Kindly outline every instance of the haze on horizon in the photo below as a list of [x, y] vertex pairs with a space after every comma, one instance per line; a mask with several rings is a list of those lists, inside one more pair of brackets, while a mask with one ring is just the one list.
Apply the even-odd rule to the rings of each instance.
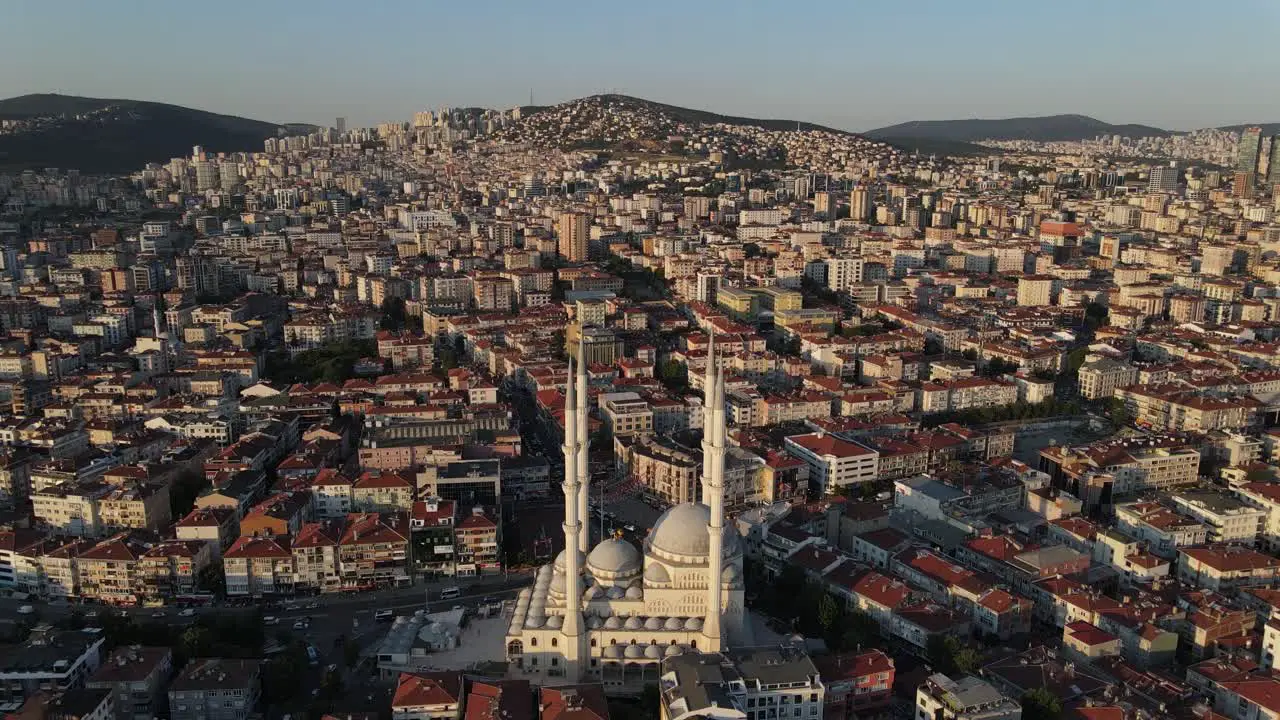
[[501, 0], [486, 5], [388, 0], [367, 4], [321, 0], [305, 3], [266, 0], [195, 4], [137, 0], [126, 6], [82, 0], [9, 0], [0, 33], [0, 98], [44, 92], [165, 102], [270, 121], [328, 124], [341, 115], [353, 126], [411, 119], [414, 111], [445, 106], [509, 107], [528, 103], [551, 104], [604, 91], [727, 114], [803, 120], [851, 130], [866, 130], [905, 121], [987, 118], [1079, 113], [1114, 123], [1138, 123], [1179, 130], [1251, 122], [1280, 122], [1280, 96], [1265, 89], [1280, 68], [1274, 37], [1280, 26], [1280, 5], [1266, 0], [1229, 0], [1212, 4], [1182, 0], [1079, 0], [1066, 7], [1055, 3], [925, 0], [903, 3], [856, 3], [822, 0], [807, 3], [653, 2], [609, 6], [557, 0], [536, 4]]

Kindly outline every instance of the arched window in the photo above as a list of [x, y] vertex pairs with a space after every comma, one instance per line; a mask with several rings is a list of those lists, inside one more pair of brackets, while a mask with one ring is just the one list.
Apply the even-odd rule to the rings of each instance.
[[551, 642], [551, 646], [554, 647], [558, 647], [558, 638], [554, 637], [552, 637]]
[[597, 642], [596, 638], [591, 638], [590, 643], [590, 647], [595, 647], [597, 646]]
[[523, 653], [522, 641], [516, 640], [508, 644], [507, 651], [510, 656], [517, 656]]
[[612, 638], [611, 640], [610, 638], [610, 645], [615, 645], [618, 643], [617, 642], [616, 638]]
[[697, 649], [697, 647], [696, 640], [691, 640], [690, 643], [692, 649]]
[[537, 642], [537, 637], [533, 637], [532, 639], [531, 637], [530, 645], [533, 647], [537, 647], [538, 643]]

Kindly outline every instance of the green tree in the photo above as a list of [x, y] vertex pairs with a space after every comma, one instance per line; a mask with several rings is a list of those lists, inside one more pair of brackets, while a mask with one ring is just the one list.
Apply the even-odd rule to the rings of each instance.
[[187, 657], [198, 657], [210, 654], [213, 643], [213, 636], [208, 628], [197, 625], [193, 625], [184, 630], [180, 637], [181, 649]]
[[345, 664], [350, 668], [354, 668], [358, 664], [360, 656], [360, 648], [357, 642], [347, 637], [343, 644], [343, 655]]
[[929, 637], [926, 647], [926, 657], [935, 670], [944, 674], [951, 675], [957, 672], [956, 655], [960, 649], [959, 643], [953, 636], [945, 634], [935, 634]]
[[842, 615], [841, 609], [834, 599], [829, 594], [824, 592], [818, 603], [817, 613], [819, 624], [822, 628], [824, 636], [828, 635], [837, 627]]
[[1022, 695], [1020, 702], [1022, 709], [1022, 717], [1026, 720], [1056, 720], [1061, 717], [1063, 710], [1061, 700], [1054, 694], [1046, 688], [1035, 688]]
[[1112, 398], [1108, 404], [1108, 409], [1107, 414], [1112, 424], [1118, 427], [1125, 427], [1129, 426], [1135, 421], [1132, 413], [1125, 402], [1119, 398]]
[[977, 650], [971, 647], [965, 647], [961, 648], [955, 652], [953, 658], [956, 669], [959, 673], [966, 674], [971, 674], [977, 671], [981, 664], [981, 656]]
[[1084, 363], [1088, 352], [1088, 347], [1082, 347], [1072, 350], [1067, 357], [1067, 371], [1072, 374], [1076, 373]]
[[380, 321], [380, 329], [396, 331], [401, 330], [405, 327], [407, 317], [405, 299], [398, 297], [386, 297], [379, 308], [382, 314]]

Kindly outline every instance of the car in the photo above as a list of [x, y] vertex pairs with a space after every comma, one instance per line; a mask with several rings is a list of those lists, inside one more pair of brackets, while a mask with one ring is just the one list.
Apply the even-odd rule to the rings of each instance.
[[317, 601], [312, 601], [305, 606], [306, 609], [316, 609], [320, 608], [320, 603]]
[[[374, 618], [375, 622], [391, 622], [394, 618], [394, 611], [390, 609], [384, 609], [376, 611]], [[355, 618], [353, 618], [353, 625], [354, 627]]]
[[264, 625], [270, 626], [279, 624], [279, 618], [274, 616], [264, 616], [263, 621]]
[[151, 613], [150, 617], [155, 618], [164, 618], [166, 615], [165, 610], [157, 609]]
[[17, 610], [18, 614], [23, 615], [29, 615], [35, 613], [35, 608], [31, 605], [22, 605]]
[[85, 612], [84, 617], [87, 619], [94, 619], [99, 617], [100, 612], [96, 609], [92, 609]]
[[309, 623], [305, 620], [301, 619], [293, 622], [293, 630], [304, 630], [308, 629]]
[[631, 524], [626, 524], [624, 527], [625, 530], [629, 532], [636, 532], [637, 529], [635, 525]]
[[195, 610], [191, 608], [187, 608], [182, 610], [178, 613], [179, 617], [193, 617], [195, 614]]

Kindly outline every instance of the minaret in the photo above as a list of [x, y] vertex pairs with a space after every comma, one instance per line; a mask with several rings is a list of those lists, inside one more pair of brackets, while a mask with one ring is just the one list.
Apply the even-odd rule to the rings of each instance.
[[582, 594], [580, 564], [581, 548], [579, 544], [580, 528], [583, 523], [578, 514], [578, 487], [577, 454], [579, 424], [573, 370], [573, 361], [570, 357], [565, 406], [565, 434], [563, 448], [565, 467], [564, 476], [565, 517], [563, 525], [565, 540], [565, 615], [561, 631], [566, 639], [564, 653], [566, 664], [566, 677], [576, 680], [580, 677], [581, 647], [583, 634], [581, 608]]
[[703, 455], [703, 467], [701, 487], [702, 502], [709, 505], [708, 483], [712, 473], [711, 431], [712, 433], [716, 368], [714, 342], [714, 332], [710, 336], [703, 385], [704, 400], [702, 449]]
[[707, 639], [708, 652], [722, 650], [721, 626], [723, 558], [725, 446], [727, 436], [724, 403], [725, 386], [723, 374], [716, 369], [713, 393], [712, 427], [709, 431], [711, 439], [710, 455], [712, 459], [710, 478], [705, 486], [708, 493], [706, 501], [709, 510], [708, 583], [707, 612], [702, 632]]
[[588, 454], [589, 444], [587, 372], [587, 364], [585, 358], [585, 344], [580, 332], [579, 337], [576, 408], [577, 436], [578, 445], [577, 450], [578, 514], [581, 522], [579, 547], [585, 552], [590, 548], [589, 535], [589, 506], [588, 497], [590, 491]]

